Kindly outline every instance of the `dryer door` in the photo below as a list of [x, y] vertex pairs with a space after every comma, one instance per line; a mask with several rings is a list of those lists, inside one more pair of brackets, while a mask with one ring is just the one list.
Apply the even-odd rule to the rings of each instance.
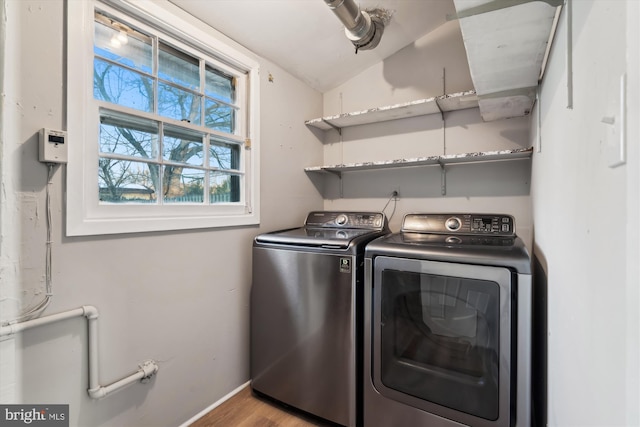
[[452, 420], [475, 426], [510, 426], [510, 406], [512, 402], [511, 371], [515, 364], [512, 358], [512, 321], [515, 317], [511, 301], [513, 289], [511, 271], [506, 268], [384, 257], [375, 257], [373, 274], [373, 314], [372, 331], [373, 383], [380, 394]]

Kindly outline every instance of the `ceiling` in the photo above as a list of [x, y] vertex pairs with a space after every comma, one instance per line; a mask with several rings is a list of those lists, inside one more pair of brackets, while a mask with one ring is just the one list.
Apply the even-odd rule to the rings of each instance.
[[260, 56], [280, 66], [312, 87], [322, 92], [332, 89], [446, 23], [447, 15], [455, 15], [453, 0], [358, 0], [361, 10], [380, 8], [390, 11], [393, 15], [385, 30], [380, 44], [373, 50], [355, 52], [353, 45], [345, 36], [342, 24], [323, 0], [169, 0], [176, 5]]

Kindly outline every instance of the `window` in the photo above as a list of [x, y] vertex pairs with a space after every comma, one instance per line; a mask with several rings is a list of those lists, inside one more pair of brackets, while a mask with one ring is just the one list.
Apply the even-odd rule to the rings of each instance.
[[68, 104], [69, 160], [67, 175], [67, 235], [104, 234], [257, 224], [259, 220], [258, 146], [258, 67], [255, 61], [223, 43], [223, 36], [215, 37], [190, 23], [190, 18], [170, 5], [164, 7], [125, 0], [110, 0], [103, 2], [70, 2], [68, 33]]

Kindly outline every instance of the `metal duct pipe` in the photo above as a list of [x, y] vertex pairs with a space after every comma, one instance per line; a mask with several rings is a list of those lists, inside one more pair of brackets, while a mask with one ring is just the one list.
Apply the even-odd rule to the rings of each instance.
[[334, 13], [338, 17], [345, 27], [347, 29], [351, 31], [362, 25], [362, 16], [360, 13], [359, 7], [354, 0], [325, 0], [325, 2]]
[[345, 27], [345, 33], [348, 38], [356, 48], [356, 53], [360, 50], [369, 50], [375, 48], [380, 42], [384, 29], [384, 22], [376, 16], [372, 16], [365, 11], [360, 11], [359, 7], [354, 0], [323, 0], [340, 20]]

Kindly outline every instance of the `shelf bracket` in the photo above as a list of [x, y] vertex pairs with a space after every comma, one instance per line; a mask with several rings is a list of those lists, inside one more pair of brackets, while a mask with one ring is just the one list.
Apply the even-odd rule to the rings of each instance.
[[336, 176], [341, 180], [342, 180], [342, 173], [343, 172], [330, 169], [322, 169], [325, 171]]
[[442, 163], [439, 159], [438, 163], [440, 167], [441, 171], [441, 195], [445, 196], [446, 194], [446, 169], [444, 163]]
[[436, 99], [435, 103], [439, 111], [441, 116], [441, 119], [444, 123], [445, 118], [444, 117], [444, 111], [440, 105], [440, 104], [437, 99]]
[[342, 129], [339, 127], [328, 121], [323, 118], [322, 121], [329, 126], [334, 129], [338, 131], [339, 135], [342, 136]]

